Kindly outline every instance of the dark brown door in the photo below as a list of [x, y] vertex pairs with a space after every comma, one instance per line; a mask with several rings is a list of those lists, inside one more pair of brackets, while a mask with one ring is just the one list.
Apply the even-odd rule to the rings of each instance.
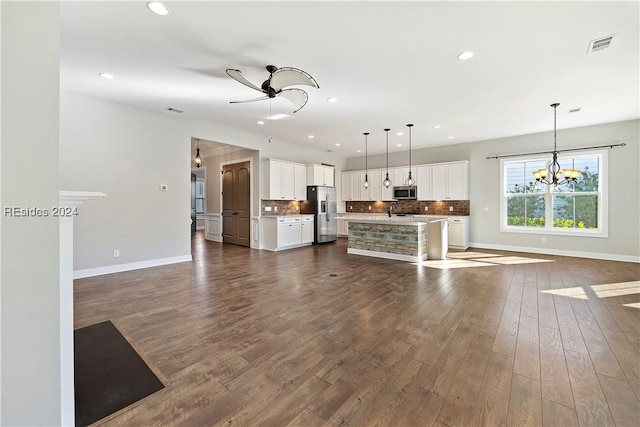
[[223, 168], [223, 242], [249, 247], [250, 243], [250, 162], [244, 162], [236, 164], [226, 165]]

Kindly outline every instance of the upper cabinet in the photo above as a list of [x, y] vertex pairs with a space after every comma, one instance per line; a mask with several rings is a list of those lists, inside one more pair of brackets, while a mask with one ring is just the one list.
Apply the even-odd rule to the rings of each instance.
[[432, 192], [432, 166], [428, 165], [420, 165], [417, 167], [416, 176], [417, 196], [419, 200], [433, 200]]
[[306, 165], [274, 159], [267, 159], [265, 168], [266, 178], [263, 182], [268, 183], [268, 188], [264, 189], [264, 193], [269, 200], [306, 200]]
[[432, 165], [432, 200], [468, 200], [468, 161], [458, 162]]
[[307, 165], [307, 176], [306, 174], [307, 185], [318, 185], [334, 187], [334, 167], [324, 165], [316, 164]]
[[[461, 161], [440, 164], [412, 165], [412, 176], [416, 183], [418, 200], [468, 200], [468, 161]], [[389, 176], [392, 183], [388, 189], [382, 185], [386, 175], [386, 169], [372, 169], [368, 170], [370, 185], [368, 189], [364, 189], [362, 183], [365, 177], [364, 170], [342, 172], [341, 177], [342, 201], [367, 201], [376, 200], [389, 201], [393, 200], [393, 186], [406, 186], [405, 182], [408, 177], [409, 167], [394, 167], [389, 169]]]

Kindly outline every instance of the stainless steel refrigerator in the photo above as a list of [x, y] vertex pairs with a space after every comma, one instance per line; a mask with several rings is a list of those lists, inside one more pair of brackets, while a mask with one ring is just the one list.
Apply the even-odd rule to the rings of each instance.
[[336, 190], [334, 187], [320, 186], [307, 186], [307, 200], [301, 203], [301, 214], [315, 214], [314, 237], [314, 244], [318, 244], [337, 241], [337, 219], [336, 221], [337, 209]]

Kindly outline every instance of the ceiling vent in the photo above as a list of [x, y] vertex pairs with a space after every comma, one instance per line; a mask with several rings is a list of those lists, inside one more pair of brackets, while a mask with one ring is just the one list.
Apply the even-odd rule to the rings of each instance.
[[604, 50], [610, 47], [616, 35], [616, 34], [600, 38], [590, 41], [588, 50], [588, 54]]
[[171, 112], [181, 114], [185, 111], [177, 108], [171, 107], [166, 108], [166, 110]]

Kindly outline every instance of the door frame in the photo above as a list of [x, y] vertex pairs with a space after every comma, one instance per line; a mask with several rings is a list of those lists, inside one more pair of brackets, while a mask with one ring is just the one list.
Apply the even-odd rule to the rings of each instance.
[[[254, 164], [252, 156], [243, 158], [221, 161], [219, 164], [219, 176], [221, 177], [224, 169], [224, 166], [238, 163], [249, 162], [250, 182], [250, 217], [251, 221], [250, 234], [250, 248], [254, 248], [254, 243], [257, 237], [254, 233], [254, 226], [253, 228], [254, 219]], [[221, 178], [219, 182], [219, 215], [222, 219], [223, 195], [223, 183]], [[223, 221], [220, 219], [220, 236], [223, 236]]]

